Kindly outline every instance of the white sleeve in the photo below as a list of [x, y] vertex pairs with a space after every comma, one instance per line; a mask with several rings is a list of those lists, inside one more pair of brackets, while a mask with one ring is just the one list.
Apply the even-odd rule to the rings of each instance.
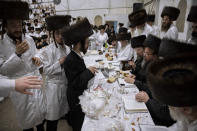
[[166, 35], [167, 38], [177, 40], [178, 38], [178, 30], [175, 28], [170, 29], [167, 33], [167, 37]]
[[5, 97], [9, 95], [9, 93], [15, 89], [15, 80], [12, 80], [8, 79], [5, 77], [1, 75], [0, 76], [0, 97]]
[[8, 71], [11, 72], [15, 70], [16, 70], [16, 65], [20, 65], [22, 63], [22, 59], [18, 57], [14, 52], [7, 60], [5, 60], [3, 55], [0, 55], [0, 73], [4, 75], [6, 75]]

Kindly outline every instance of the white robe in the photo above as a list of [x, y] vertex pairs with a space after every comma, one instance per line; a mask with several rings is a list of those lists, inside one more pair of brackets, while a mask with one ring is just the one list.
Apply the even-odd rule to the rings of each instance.
[[94, 33], [89, 37], [90, 43], [90, 47], [89, 45], [90, 50], [96, 50], [97, 49], [96, 46], [96, 41], [97, 35], [95, 31], [93, 31]]
[[0, 97], [4, 97], [8, 96], [11, 91], [14, 91], [15, 87], [15, 80], [7, 79], [7, 77], [3, 76], [0, 75]]
[[68, 46], [62, 45], [65, 47], [63, 48], [57, 44], [58, 48], [57, 49], [54, 43], [52, 43], [44, 50], [43, 50], [39, 56], [41, 59], [43, 63], [43, 72], [46, 77], [45, 81], [46, 81], [45, 85], [46, 101], [47, 99], [46, 105], [47, 109], [46, 118], [48, 120], [57, 120], [63, 116], [68, 112], [69, 108], [67, 100], [67, 92], [66, 94], [67, 88], [67, 79], [64, 70], [64, 68], [60, 66], [59, 59], [61, 58], [68, 55], [70, 52], [70, 50]]
[[96, 49], [98, 50], [102, 50], [103, 44], [108, 40], [108, 36], [107, 33], [104, 33], [103, 35], [99, 32], [97, 33], [96, 42], [100, 45], [96, 45]]
[[[32, 38], [27, 36], [25, 39], [28, 42], [29, 48], [25, 53], [23, 53], [21, 57], [19, 57], [15, 54], [16, 48], [16, 47], [12, 39], [5, 34], [4, 40], [0, 40], [0, 74], [9, 78], [10, 79], [15, 79], [24, 76], [40, 76], [39, 70], [37, 68], [33, 63], [32, 61], [32, 57], [34, 57], [36, 52], [35, 44]], [[33, 92], [34, 96], [33, 94], [32, 96], [23, 94], [16, 92], [10, 92], [10, 95], [9, 95], [14, 106], [16, 111], [16, 115], [19, 123], [19, 126], [23, 129], [28, 129], [33, 127], [39, 124], [41, 124], [45, 117], [46, 108], [45, 107], [44, 101], [44, 97], [42, 89], [29, 89], [29, 91]]]
[[178, 31], [177, 27], [173, 24], [171, 24], [171, 25], [167, 32], [161, 31], [160, 33], [160, 37], [161, 39], [165, 38], [177, 40], [178, 38]]
[[[128, 43], [125, 47], [119, 47], [118, 50], [117, 57], [118, 61], [127, 61], [132, 59], [133, 57], [135, 60], [134, 56], [135, 58], [134, 54], [135, 56], [134, 49], [130, 46], [132, 45]], [[119, 46], [121, 46], [120, 43]]]
[[153, 33], [153, 28], [149, 25], [146, 23], [144, 27], [144, 29], [145, 30], [141, 31], [136, 28], [132, 37], [134, 37], [142, 35], [146, 35], [146, 37], [150, 34], [156, 35], [154, 34]]

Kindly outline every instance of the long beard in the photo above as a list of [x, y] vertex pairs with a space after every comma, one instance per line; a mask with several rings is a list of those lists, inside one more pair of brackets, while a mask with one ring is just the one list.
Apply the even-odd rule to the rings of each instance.
[[163, 24], [162, 22], [161, 29], [161, 30], [165, 32], [168, 31], [169, 27], [170, 29], [171, 23]]
[[6, 34], [14, 41], [16, 42], [18, 39], [21, 43], [22, 39], [22, 34], [20, 37], [16, 37], [12, 34], [8, 34], [10, 33]]

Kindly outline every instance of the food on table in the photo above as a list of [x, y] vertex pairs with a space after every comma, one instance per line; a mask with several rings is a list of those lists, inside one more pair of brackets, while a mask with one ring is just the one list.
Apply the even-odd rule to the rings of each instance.
[[97, 51], [99, 51], [99, 55], [102, 55], [104, 53], [100, 50]]
[[109, 55], [109, 53], [107, 53], [106, 52], [105, 57], [108, 57]]
[[128, 77], [129, 75], [129, 73], [123, 73], [124, 78], [125, 77]]
[[132, 131], [135, 131], [134, 127], [133, 129], [132, 127]]
[[133, 122], [132, 121], [131, 125], [135, 126], [135, 123]]
[[116, 78], [112, 76], [113, 77], [109, 77], [107, 81], [107, 82], [112, 83], [116, 81]]
[[104, 65], [104, 62], [102, 61], [99, 62], [100, 65]]
[[113, 59], [113, 57], [109, 56], [107, 58], [108, 61], [112, 61]]

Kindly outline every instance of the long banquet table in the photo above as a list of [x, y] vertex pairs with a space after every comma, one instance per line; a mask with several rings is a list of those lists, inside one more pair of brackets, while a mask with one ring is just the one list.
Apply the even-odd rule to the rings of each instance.
[[[99, 65], [98, 60], [102, 60], [104, 63], [103, 68], [107, 68], [110, 62], [113, 66], [113, 69], [107, 71], [108, 75], [107, 77], [104, 69], [100, 69], [99, 69], [97, 74], [96, 72], [95, 78], [92, 80], [94, 84], [88, 88], [91, 88], [88, 90], [95, 88], [95, 83], [97, 83], [102, 80], [102, 85], [103, 89], [114, 97], [119, 100], [119, 107], [121, 107], [117, 110], [110, 109], [108, 115], [104, 115], [101, 117], [95, 119], [90, 117], [86, 114], [84, 120], [83, 126], [82, 127], [82, 131], [103, 131], [107, 130], [114, 131], [140, 131], [141, 129], [140, 125], [149, 125], [154, 126], [154, 123], [148, 111], [144, 112], [137, 112], [129, 113], [125, 111], [123, 99], [121, 99], [125, 96], [135, 97], [135, 94], [139, 92], [138, 88], [133, 84], [129, 84], [125, 83], [128, 87], [126, 88], [125, 86], [124, 90], [127, 90], [127, 93], [121, 93], [120, 90], [121, 89], [120, 78], [113, 83], [108, 83], [106, 78], [113, 75], [117, 72], [115, 71], [120, 71], [120, 61], [119, 63], [115, 57], [113, 61], [109, 61], [105, 58], [105, 54], [101, 55], [100, 55], [94, 51], [90, 51], [84, 56], [84, 60], [87, 67], [91, 66], [95, 66], [98, 68], [100, 68], [100, 63]], [[118, 121], [121, 125], [121, 129], [115, 129], [118, 128], [114, 126], [113, 123], [109, 123], [108, 124], [106, 123], [112, 120], [114, 120]], [[106, 125], [109, 126], [113, 126], [108, 129], [105, 128]], [[109, 105], [112, 103], [108, 103]], [[124, 79], [121, 80], [124, 81]]]

